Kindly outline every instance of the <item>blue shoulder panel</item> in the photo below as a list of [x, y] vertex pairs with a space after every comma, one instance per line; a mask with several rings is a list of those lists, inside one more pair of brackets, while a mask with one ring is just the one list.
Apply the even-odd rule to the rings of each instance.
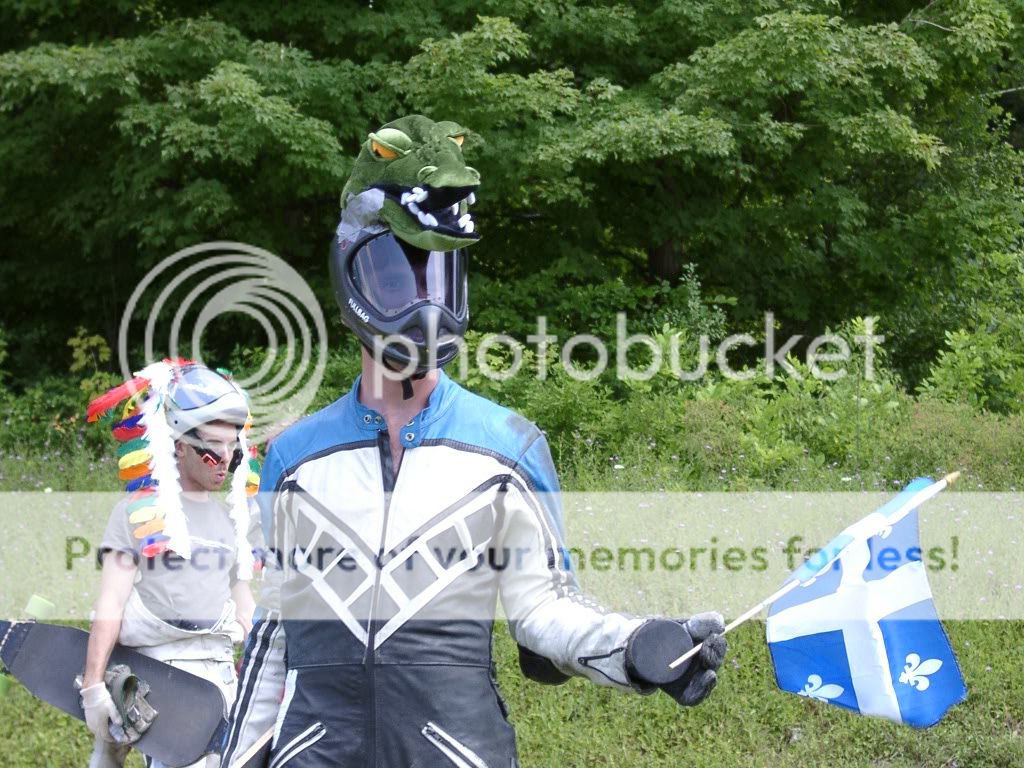
[[533, 423], [516, 413], [487, 399], [468, 391], [442, 373], [436, 392], [437, 396], [431, 396], [431, 410], [437, 412], [425, 414], [424, 425], [428, 427], [427, 438], [448, 440], [479, 447], [491, 453], [496, 453], [513, 463], [517, 463], [533, 442], [541, 437], [541, 433]]
[[276, 449], [281, 462], [281, 471], [284, 472], [309, 457], [335, 447], [358, 441], [364, 437], [354, 425], [353, 420], [345, 417], [349, 410], [348, 400], [351, 394], [346, 395], [324, 408], [300, 420], [276, 437], [272, 443], [272, 448]]
[[[438, 387], [440, 397], [432, 398], [432, 407], [438, 408], [435, 429], [429, 429], [428, 438], [448, 440], [477, 447], [486, 452], [500, 455], [523, 476], [537, 494], [544, 512], [552, 523], [561, 540], [565, 541], [565, 533], [559, 484], [547, 440], [537, 426], [519, 414], [468, 391], [443, 375]], [[566, 562], [562, 568], [570, 570]]]

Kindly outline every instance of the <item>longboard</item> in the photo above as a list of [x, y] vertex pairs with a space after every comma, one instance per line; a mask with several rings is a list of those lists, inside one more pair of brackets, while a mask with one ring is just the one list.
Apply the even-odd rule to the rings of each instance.
[[[158, 714], [150, 727], [132, 747], [171, 767], [187, 766], [205, 755], [219, 751], [227, 728], [224, 712], [224, 699], [217, 686], [206, 680], [118, 645], [111, 652], [110, 664], [127, 664], [135, 675], [149, 684], [150, 691], [146, 698]], [[74, 681], [85, 667], [88, 633], [74, 627], [34, 622], [0, 621], [0, 658], [10, 673], [38, 698], [81, 720], [84, 715]]]

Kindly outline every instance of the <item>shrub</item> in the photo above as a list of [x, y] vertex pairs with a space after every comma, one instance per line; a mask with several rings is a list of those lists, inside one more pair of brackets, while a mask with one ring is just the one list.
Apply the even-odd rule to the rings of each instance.
[[932, 364], [927, 377], [920, 386], [920, 392], [929, 397], [1002, 413], [1024, 413], [1024, 312], [1021, 308], [1024, 297], [1024, 252], [1013, 251], [1006, 253], [987, 253], [962, 266], [956, 284], [963, 308], [955, 323], [949, 322], [945, 334], [945, 344]]
[[946, 333], [946, 343], [920, 389], [923, 395], [948, 402], [966, 404], [975, 408], [1007, 413], [1017, 413], [1024, 410], [1024, 315], [1019, 315], [1010, 328], [963, 330]]

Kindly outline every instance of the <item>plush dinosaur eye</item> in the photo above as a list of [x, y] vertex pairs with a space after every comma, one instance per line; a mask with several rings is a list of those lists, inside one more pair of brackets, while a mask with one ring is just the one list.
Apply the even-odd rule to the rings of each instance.
[[455, 136], [450, 136], [449, 138], [460, 147], [463, 145], [464, 139], [464, 135], [457, 135]]
[[393, 160], [410, 152], [413, 144], [412, 139], [402, 131], [394, 128], [382, 128], [378, 131], [370, 133], [368, 137], [371, 149], [377, 157], [387, 160]]
[[393, 160], [399, 156], [398, 152], [383, 145], [375, 140], [371, 140], [371, 149], [377, 157], [388, 160]]

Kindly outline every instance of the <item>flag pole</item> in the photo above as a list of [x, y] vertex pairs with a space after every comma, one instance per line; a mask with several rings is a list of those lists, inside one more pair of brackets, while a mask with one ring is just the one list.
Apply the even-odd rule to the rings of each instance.
[[[812, 582], [817, 574], [824, 570], [836, 561], [852, 540], [836, 552], [825, 562], [819, 566], [805, 579], [794, 578], [788, 581], [778, 590], [727, 624], [722, 633], [724, 635], [757, 615], [764, 609], [797, 587]], [[919, 506], [956, 482], [960, 476], [960, 472], [955, 471], [918, 492], [893, 513], [884, 518], [884, 526], [891, 526], [903, 518]], [[669, 664], [669, 669], [675, 669], [700, 651], [704, 643], [699, 643]]]

